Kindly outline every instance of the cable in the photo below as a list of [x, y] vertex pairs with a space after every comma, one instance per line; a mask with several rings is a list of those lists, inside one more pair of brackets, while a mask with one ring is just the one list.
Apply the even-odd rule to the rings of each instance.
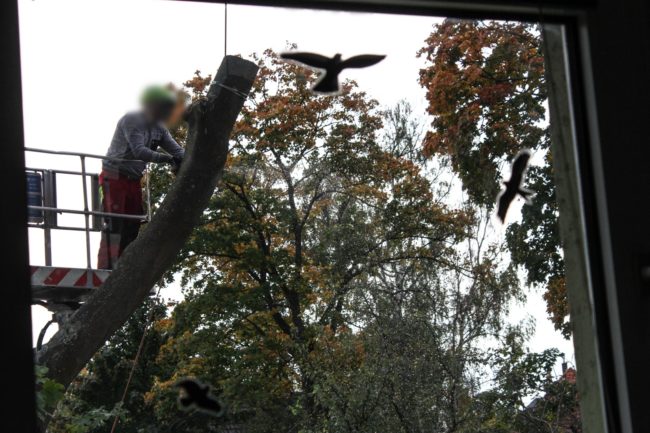
[[[226, 0], [224, 3], [224, 55], [226, 71], [226, 77], [228, 74], [228, 61], [226, 58], [228, 54], [228, 3]], [[235, 88], [224, 84], [224, 83], [213, 81], [213, 83], [226, 90], [244, 99], [244, 100], [249, 99], [250, 95], [239, 90]]]
[[224, 57], [227, 56], [227, 45], [228, 25], [228, 5], [227, 1], [225, 2], [224, 3]]
[[[244, 99], [248, 99], [250, 95], [247, 94], [233, 87], [228, 86], [220, 82], [214, 81], [213, 84], [217, 85], [222, 88], [231, 92], [240, 97]], [[226, 64], [227, 66], [227, 61]]]
[[[224, 57], [225, 61], [226, 73], [226, 77], [228, 74], [228, 61], [226, 58], [228, 54], [228, 3], [226, 0], [224, 3]], [[251, 96], [237, 89], [226, 85], [220, 82], [215, 81], [211, 84], [215, 84], [224, 89], [229, 91], [237, 96], [241, 97], [245, 100]]]

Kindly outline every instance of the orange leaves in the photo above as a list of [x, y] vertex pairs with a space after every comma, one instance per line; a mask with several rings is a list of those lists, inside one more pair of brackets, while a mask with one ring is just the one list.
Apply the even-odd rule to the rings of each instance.
[[554, 277], [549, 280], [546, 286], [546, 292], [542, 295], [547, 305], [547, 312], [556, 329], [561, 331], [566, 336], [570, 336], [571, 332], [567, 318], [570, 313], [566, 289], [566, 281], [564, 277]]
[[[490, 206], [498, 189], [496, 169], [504, 158], [509, 158], [522, 147], [533, 148], [547, 146], [547, 140], [539, 140], [545, 133], [540, 121], [544, 119], [546, 94], [540, 35], [532, 24], [489, 21], [460, 21], [448, 19], [435, 27], [418, 54], [426, 58], [426, 67], [420, 71], [420, 84], [426, 91], [429, 112], [433, 117], [430, 130], [425, 137], [422, 150], [425, 157], [436, 155], [449, 156], [454, 169], [460, 177], [471, 198], [480, 204]], [[477, 164], [477, 154], [482, 162]]]
[[423, 153], [425, 157], [431, 157], [436, 154], [444, 154], [449, 153], [450, 149], [444, 146], [443, 138], [441, 134], [434, 132], [428, 131], [425, 136], [423, 143]]
[[[318, 365], [355, 370], [366, 356], [363, 336], [346, 328], [356, 289], [376, 277], [382, 265], [441, 253], [447, 240], [461, 236], [463, 218], [434, 202], [430, 181], [422, 174], [423, 162], [413, 150], [418, 140], [410, 132], [393, 142], [384, 141], [380, 129], [385, 116], [377, 110], [377, 103], [359, 90], [354, 82], [346, 82], [341, 96], [315, 96], [300, 77], [305, 71], [279, 61], [271, 51], [257, 59], [263, 68], [232, 135], [233, 145], [225, 174], [202, 225], [188, 249], [186, 262], [193, 262], [187, 276], [196, 282], [197, 300], [187, 304], [195, 321], [186, 326], [206, 339], [211, 337], [224, 355], [212, 353], [218, 361], [237, 371], [239, 377], [267, 382], [293, 393], [299, 385], [296, 376]], [[452, 71], [436, 77], [451, 87], [456, 85]], [[197, 336], [172, 337], [175, 345], [186, 349], [184, 341]], [[480, 108], [476, 102], [466, 113], [477, 117]], [[440, 93], [450, 114], [455, 110], [444, 94]], [[214, 350], [204, 344], [196, 354]], [[268, 381], [269, 368], [278, 377]], [[431, 243], [439, 243], [434, 252]]]
[[478, 89], [476, 93], [481, 105], [488, 106], [504, 101], [508, 96], [512, 94], [514, 87], [511, 83], [495, 83], [491, 84], [485, 85]]
[[257, 246], [255, 242], [251, 240], [252, 241], [234, 243], [232, 246], [233, 251], [239, 256], [243, 256], [247, 254], [247, 252], [252, 251], [257, 251]]
[[350, 187], [349, 190], [349, 194], [358, 197], [374, 198], [378, 200], [386, 200], [387, 198], [386, 193], [370, 185], [366, 184], [358, 184]]
[[207, 86], [209, 85], [212, 79], [211, 75], [204, 77], [202, 76], [200, 71], [196, 70], [193, 78], [183, 83], [184, 87], [188, 88], [193, 94], [191, 99], [196, 99], [201, 96], [205, 95]]
[[463, 76], [466, 81], [473, 82], [477, 81], [483, 77], [483, 72], [482, 68], [475, 63], [471, 63], [465, 68], [463, 72]]

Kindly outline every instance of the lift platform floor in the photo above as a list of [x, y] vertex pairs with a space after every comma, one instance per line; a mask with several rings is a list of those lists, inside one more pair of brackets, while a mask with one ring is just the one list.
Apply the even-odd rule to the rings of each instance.
[[31, 266], [32, 299], [36, 300], [57, 301], [74, 301], [78, 300], [101, 286], [110, 274], [111, 270], [104, 270], [80, 268], [70, 268], [46, 266]]

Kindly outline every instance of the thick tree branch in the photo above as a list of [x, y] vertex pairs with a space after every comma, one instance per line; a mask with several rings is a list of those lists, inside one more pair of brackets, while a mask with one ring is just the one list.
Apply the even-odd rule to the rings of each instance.
[[101, 288], [89, 298], [71, 318], [69, 325], [63, 327], [37, 355], [37, 362], [48, 367], [50, 377], [67, 387], [96, 352], [142, 303], [152, 288], [175, 261], [178, 253], [199, 221], [222, 174], [228, 153], [229, 137], [249, 91], [257, 74], [258, 67], [252, 62], [228, 55], [222, 63], [208, 93], [207, 99], [199, 101], [192, 106], [188, 116], [189, 128], [185, 161], [167, 196], [154, 216], [137, 238], [125, 251], [116, 268]]

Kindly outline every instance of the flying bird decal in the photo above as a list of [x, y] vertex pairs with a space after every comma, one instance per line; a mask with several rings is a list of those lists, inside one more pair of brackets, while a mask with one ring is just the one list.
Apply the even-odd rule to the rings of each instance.
[[194, 409], [216, 416], [221, 416], [223, 412], [223, 407], [219, 400], [211, 394], [211, 386], [203, 384], [195, 379], [186, 378], [175, 384], [182, 390], [179, 396], [178, 401], [179, 405], [182, 410], [186, 410]]
[[323, 71], [312, 88], [314, 92], [325, 94], [333, 94], [340, 91], [340, 86], [338, 77], [342, 70], [348, 68], [363, 68], [371, 66], [378, 63], [384, 59], [386, 55], [359, 55], [343, 60], [341, 54], [337, 54], [331, 58], [321, 55], [313, 53], [292, 51], [279, 54], [282, 59], [289, 60], [296, 62], [311, 68]]
[[504, 221], [509, 207], [513, 200], [519, 195], [526, 201], [526, 204], [530, 204], [533, 192], [522, 187], [531, 154], [530, 150], [524, 149], [517, 154], [513, 160], [511, 167], [511, 176], [509, 180], [504, 182], [505, 187], [498, 196], [497, 203], [497, 215], [503, 224]]

